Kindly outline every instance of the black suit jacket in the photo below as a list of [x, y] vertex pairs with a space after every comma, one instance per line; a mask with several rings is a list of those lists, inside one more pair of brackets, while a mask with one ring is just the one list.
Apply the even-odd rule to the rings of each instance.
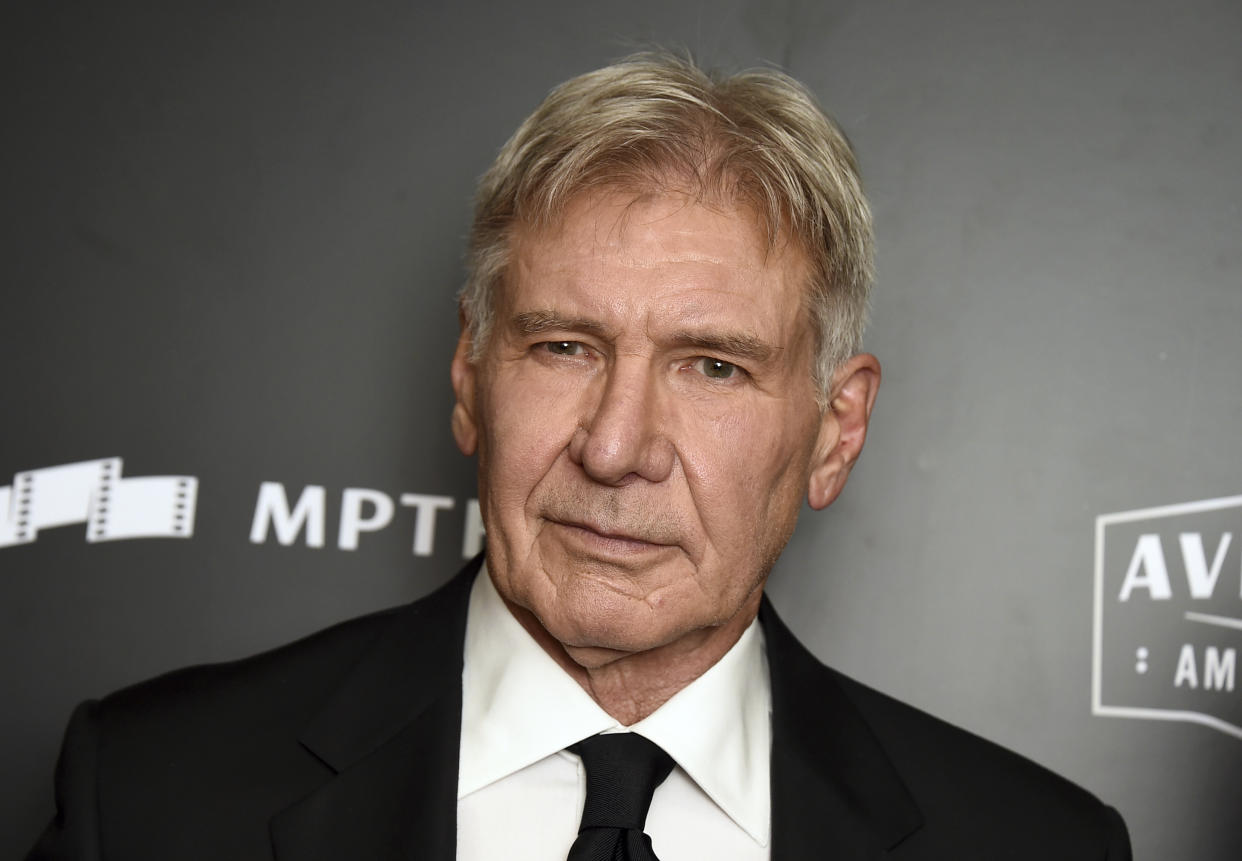
[[[133, 861], [258, 861], [386, 861], [454, 858], [463, 637], [470, 584], [479, 567], [477, 559], [443, 589], [411, 605], [338, 625], [292, 645], [242, 661], [179, 671], [79, 707], [69, 724], [57, 770], [57, 816], [28, 858]], [[1058, 859], [1130, 859], [1129, 841], [1119, 816], [1088, 793], [1026, 760], [822, 667], [796, 640], [765, 601], [761, 614], [770, 662], [773, 698], [772, 861], [800, 859]]]

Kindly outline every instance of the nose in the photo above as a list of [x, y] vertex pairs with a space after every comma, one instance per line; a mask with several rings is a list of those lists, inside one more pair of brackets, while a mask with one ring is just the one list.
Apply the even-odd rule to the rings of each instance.
[[663, 402], [668, 394], [660, 391], [658, 381], [650, 372], [646, 362], [636, 357], [619, 359], [600, 382], [597, 392], [586, 408], [569, 446], [570, 457], [594, 480], [604, 484], [621, 486], [640, 479], [652, 482], [664, 481], [672, 471], [675, 455], [673, 446], [667, 435], [666, 414]]

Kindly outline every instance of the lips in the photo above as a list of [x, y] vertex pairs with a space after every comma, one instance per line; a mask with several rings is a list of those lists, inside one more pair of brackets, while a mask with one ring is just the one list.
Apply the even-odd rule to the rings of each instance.
[[578, 520], [567, 520], [550, 519], [550, 522], [569, 529], [585, 533], [589, 536], [604, 541], [608, 541], [647, 547], [656, 547], [667, 546], [666, 542], [651, 536], [648, 531], [630, 530], [605, 527]]
[[657, 500], [595, 490], [589, 493], [576, 488], [563, 486], [543, 496], [537, 509], [539, 518], [569, 545], [588, 555], [631, 556], [654, 553], [685, 546], [685, 537], [693, 532], [687, 528], [686, 519], [676, 505], [660, 504]]

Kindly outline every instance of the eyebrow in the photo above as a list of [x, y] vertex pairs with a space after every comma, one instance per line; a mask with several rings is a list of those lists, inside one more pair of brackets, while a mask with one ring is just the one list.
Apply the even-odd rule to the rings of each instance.
[[512, 318], [511, 325], [520, 336], [531, 336], [538, 335], [551, 331], [565, 331], [584, 332], [602, 337], [606, 334], [606, 329], [602, 323], [586, 318], [572, 318], [561, 315], [553, 311], [540, 310], [516, 313]]
[[[683, 330], [675, 333], [668, 339], [670, 343], [692, 347], [714, 354], [721, 354], [754, 364], [764, 364], [772, 360], [778, 349], [764, 340], [745, 333]], [[579, 317], [567, 317], [551, 310], [537, 310], [517, 313], [512, 317], [511, 324], [516, 333], [523, 337], [537, 336], [549, 332], [582, 332], [600, 337], [608, 336], [608, 329], [597, 320]]]
[[709, 353], [718, 353], [756, 364], [765, 364], [773, 358], [776, 348], [764, 341], [751, 335], [736, 333], [704, 333], [685, 331], [676, 334], [672, 340], [677, 343], [689, 345]]

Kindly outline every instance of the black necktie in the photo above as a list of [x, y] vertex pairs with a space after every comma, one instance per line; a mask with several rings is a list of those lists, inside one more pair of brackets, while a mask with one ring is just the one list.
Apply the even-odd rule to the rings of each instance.
[[592, 736], [568, 748], [581, 757], [586, 770], [587, 792], [579, 833], [569, 852], [568, 861], [658, 861], [652, 849], [650, 838], [643, 830], [655, 788], [672, 772], [673, 760], [658, 745], [635, 733], [615, 733]]

